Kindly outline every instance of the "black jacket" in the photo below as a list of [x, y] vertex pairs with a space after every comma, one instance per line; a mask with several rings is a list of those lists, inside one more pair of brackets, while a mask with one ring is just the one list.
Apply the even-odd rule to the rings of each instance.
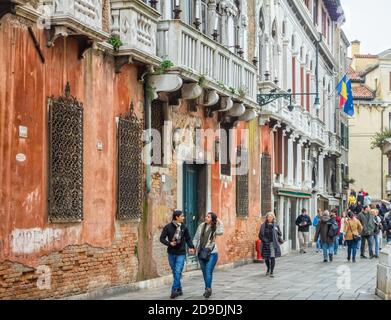
[[[300, 214], [296, 220], [296, 224], [298, 227], [298, 231], [301, 232], [309, 232], [309, 228], [312, 224], [311, 218], [307, 215], [304, 216], [302, 213], [301, 216]], [[300, 226], [301, 222], [302, 224], [303, 222], [307, 222], [307, 224], [303, 226]]]
[[170, 243], [174, 237], [176, 231], [176, 227], [173, 223], [169, 223], [164, 227], [160, 237], [160, 242], [168, 247], [166, 251], [170, 254], [177, 255], [186, 255], [186, 248], [185, 244], [186, 242], [189, 248], [194, 248], [194, 246], [190, 236], [190, 234], [187, 227], [183, 224], [181, 226], [181, 242], [175, 246], [174, 247], [170, 246]]

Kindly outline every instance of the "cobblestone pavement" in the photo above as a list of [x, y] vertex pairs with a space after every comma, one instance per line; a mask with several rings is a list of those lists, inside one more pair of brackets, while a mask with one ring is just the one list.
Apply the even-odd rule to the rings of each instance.
[[[341, 249], [332, 263], [324, 263], [322, 253], [316, 253], [312, 250], [305, 254], [293, 254], [277, 259], [275, 274], [275, 279], [265, 276], [265, 264], [251, 264], [233, 269], [223, 270], [217, 270], [214, 275], [213, 288], [213, 295], [210, 299], [223, 300], [227, 299], [234, 300], [355, 300], [380, 300], [375, 294], [376, 281], [377, 259], [365, 260], [358, 258], [355, 264], [347, 262], [345, 249]], [[164, 300], [169, 299], [170, 287], [166, 285], [158, 288], [147, 289], [104, 298], [106, 299], [131, 300]], [[204, 299], [202, 295], [204, 289], [202, 275], [196, 275], [184, 279], [182, 283], [184, 295], [176, 299], [197, 300]]]

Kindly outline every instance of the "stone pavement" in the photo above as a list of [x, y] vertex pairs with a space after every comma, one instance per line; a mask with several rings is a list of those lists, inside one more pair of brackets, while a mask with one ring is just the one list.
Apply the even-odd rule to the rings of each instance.
[[[375, 294], [376, 281], [377, 259], [365, 260], [358, 258], [355, 264], [346, 262], [346, 249], [341, 249], [332, 263], [324, 263], [322, 254], [309, 249], [308, 254], [293, 254], [277, 259], [275, 274], [275, 278], [265, 277], [265, 264], [252, 264], [228, 270], [217, 270], [214, 275], [213, 288], [213, 295], [210, 299], [223, 300], [227, 299], [234, 300], [381, 300]], [[169, 299], [170, 287], [166, 285], [158, 288], [141, 290], [103, 298], [111, 300], [164, 300]], [[202, 295], [204, 291], [202, 275], [196, 275], [182, 280], [184, 295], [176, 299], [199, 300], [204, 300]]]

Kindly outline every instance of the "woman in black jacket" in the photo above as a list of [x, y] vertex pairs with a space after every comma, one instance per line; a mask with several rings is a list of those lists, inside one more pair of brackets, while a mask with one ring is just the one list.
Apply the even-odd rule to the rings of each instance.
[[266, 216], [266, 221], [262, 225], [259, 233], [259, 237], [262, 242], [261, 253], [265, 261], [267, 268], [266, 276], [270, 274], [270, 277], [274, 277], [275, 259], [282, 256], [281, 255], [280, 243], [284, 242], [281, 240], [282, 234], [279, 227], [275, 221], [275, 215], [269, 211]]

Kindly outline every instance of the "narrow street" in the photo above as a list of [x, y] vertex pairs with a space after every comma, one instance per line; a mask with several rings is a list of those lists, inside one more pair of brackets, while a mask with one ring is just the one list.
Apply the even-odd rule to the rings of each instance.
[[[214, 276], [213, 293], [212, 298], [218, 300], [342, 300], [380, 300], [375, 294], [377, 260], [364, 260], [359, 258], [355, 264], [346, 263], [346, 254], [345, 250], [339, 252], [332, 263], [322, 263], [322, 253], [315, 254], [312, 249], [305, 255], [294, 254], [278, 259], [275, 272], [275, 278], [265, 277], [265, 264], [252, 264], [228, 270], [217, 270]], [[110, 300], [169, 300], [170, 286], [165, 285], [159, 288], [142, 290], [104, 298]], [[197, 300], [203, 300], [203, 282], [201, 274], [184, 279], [182, 283], [184, 295], [176, 299]]]

